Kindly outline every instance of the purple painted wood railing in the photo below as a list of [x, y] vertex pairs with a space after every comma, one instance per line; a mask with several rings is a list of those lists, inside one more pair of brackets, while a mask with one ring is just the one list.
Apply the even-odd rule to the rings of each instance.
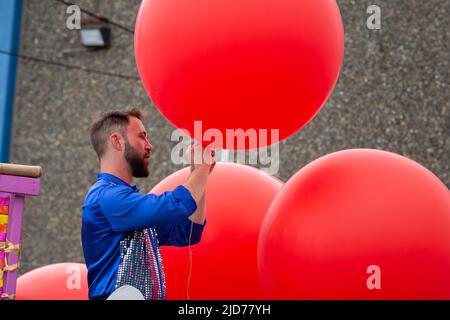
[[[41, 171], [40, 167], [21, 166], [6, 164], [0, 164], [0, 198], [9, 199], [7, 234], [3, 247], [5, 259], [5, 264], [3, 278], [3, 292], [0, 299], [15, 299], [16, 286], [20, 257], [22, 225], [23, 219], [25, 196], [35, 196], [39, 195], [40, 187], [40, 175]], [[33, 172], [32, 169], [40, 168], [38, 170]], [[15, 174], [29, 175], [27, 176], [20, 176]]]

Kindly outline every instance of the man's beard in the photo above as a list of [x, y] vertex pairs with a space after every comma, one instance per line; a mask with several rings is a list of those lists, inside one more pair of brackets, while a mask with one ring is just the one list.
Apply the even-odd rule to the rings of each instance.
[[147, 177], [149, 176], [149, 172], [147, 166], [145, 165], [144, 156], [140, 155], [129, 143], [128, 140], [125, 144], [125, 158], [132, 172], [133, 177], [139, 178], [142, 177]]

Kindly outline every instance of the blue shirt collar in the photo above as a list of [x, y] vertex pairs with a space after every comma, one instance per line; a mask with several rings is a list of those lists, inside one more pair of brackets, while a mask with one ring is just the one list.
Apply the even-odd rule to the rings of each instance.
[[134, 185], [134, 186], [131, 185], [127, 183], [121, 179], [113, 175], [108, 173], [101, 172], [97, 174], [97, 178], [98, 180], [102, 179], [106, 181], [112, 182], [119, 185], [124, 185], [128, 186], [137, 191], [139, 191], [138, 187]]

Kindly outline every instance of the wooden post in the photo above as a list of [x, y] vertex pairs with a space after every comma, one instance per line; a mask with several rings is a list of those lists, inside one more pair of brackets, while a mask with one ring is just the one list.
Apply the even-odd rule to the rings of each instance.
[[42, 172], [41, 167], [6, 164], [0, 164], [0, 192], [9, 196], [8, 220], [7, 229], [7, 236], [1, 249], [4, 253], [5, 258], [3, 272], [3, 293], [0, 299], [15, 299], [17, 277], [20, 259], [21, 236], [23, 219], [25, 196], [35, 196], [39, 195], [40, 187], [40, 176]]

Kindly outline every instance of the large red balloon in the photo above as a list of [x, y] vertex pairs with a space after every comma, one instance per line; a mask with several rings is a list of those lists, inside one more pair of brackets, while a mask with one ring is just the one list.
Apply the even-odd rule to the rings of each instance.
[[[257, 270], [257, 246], [259, 231], [265, 214], [271, 202], [282, 186], [281, 181], [254, 168], [247, 166], [229, 163], [217, 163], [208, 183], [206, 201], [207, 224], [203, 233], [201, 242], [191, 247], [192, 253], [192, 275], [189, 288], [189, 298], [194, 299], [262, 299], [263, 295], [260, 287]], [[186, 299], [190, 264], [188, 247], [171, 247], [161, 246], [167, 285], [167, 299]], [[185, 182], [189, 172], [187, 168], [176, 172], [159, 183], [151, 192], [159, 194]]]
[[289, 180], [273, 202], [262, 227], [258, 247], [258, 268], [266, 297], [274, 299], [450, 299], [450, 194], [448, 189], [435, 175], [419, 164], [402, 156], [383, 151], [364, 149], [357, 149], [334, 153], [321, 158], [304, 167]]
[[76, 263], [58, 263], [41, 267], [30, 271], [24, 274], [17, 279], [16, 298], [18, 300], [88, 300], [87, 268], [84, 264]]
[[[225, 138], [226, 129], [280, 129], [280, 139], [287, 138], [305, 125], [319, 110], [326, 101], [336, 83], [343, 59], [344, 35], [340, 12], [335, 0], [143, 0], [136, 22], [135, 37], [135, 50], [137, 66], [145, 88], [158, 109], [175, 127], [187, 129], [193, 137], [194, 120], [201, 120], [203, 132], [212, 128], [220, 130]], [[274, 143], [261, 139], [259, 147]], [[223, 145], [214, 145], [220, 149]], [[243, 149], [236, 145], [234, 149]]]

